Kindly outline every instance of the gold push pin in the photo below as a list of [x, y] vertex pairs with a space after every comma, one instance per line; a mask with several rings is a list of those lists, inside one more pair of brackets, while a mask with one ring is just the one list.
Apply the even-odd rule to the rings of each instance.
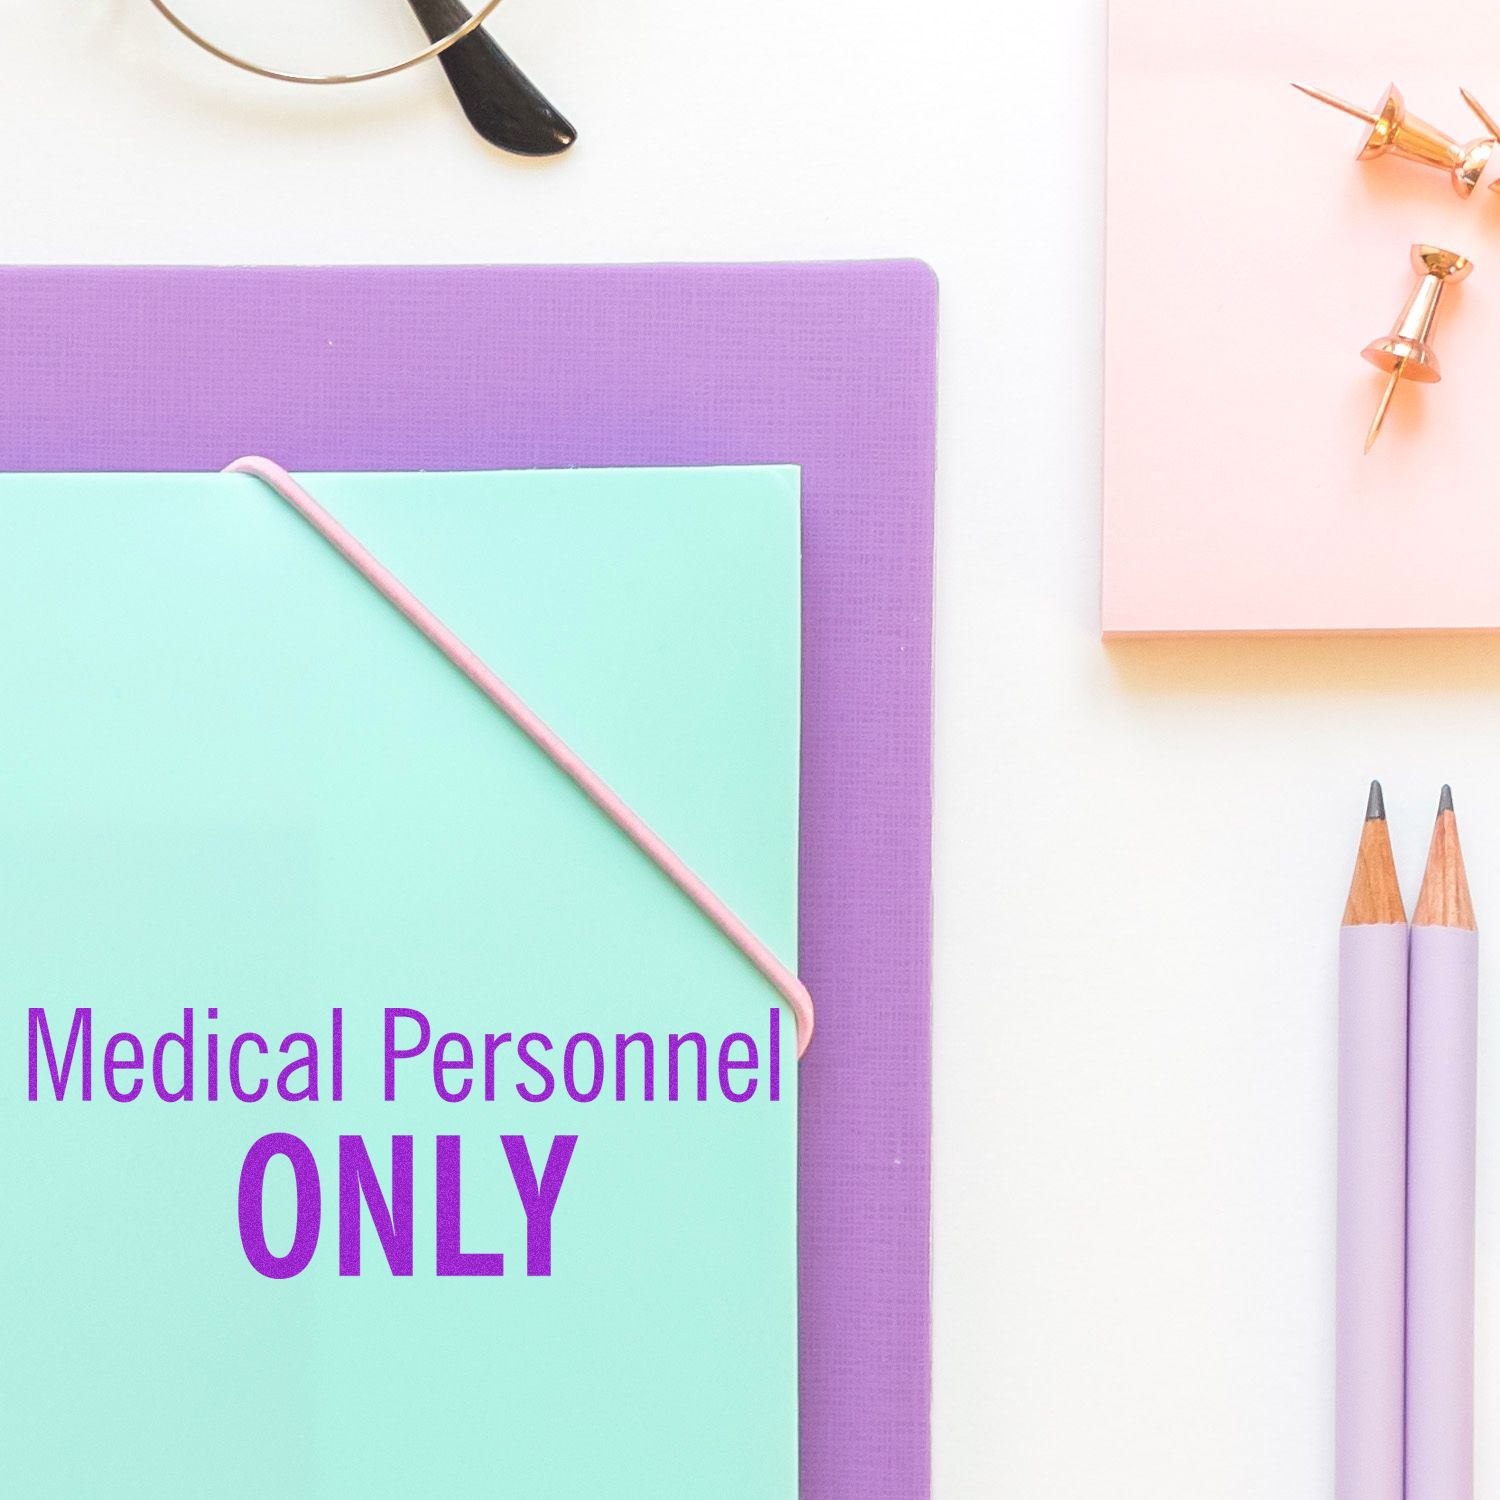
[[1441, 380], [1440, 367], [1429, 340], [1444, 287], [1463, 280], [1472, 270], [1472, 263], [1464, 256], [1426, 244], [1413, 245], [1410, 259], [1420, 279], [1390, 335], [1369, 344], [1362, 352], [1365, 359], [1388, 373], [1388, 379], [1366, 438], [1364, 451], [1367, 455], [1377, 439], [1396, 387], [1403, 378], [1425, 383], [1436, 383]]
[[1392, 83], [1375, 112], [1367, 111], [1329, 94], [1295, 83], [1297, 90], [1365, 122], [1371, 129], [1356, 159], [1367, 160], [1387, 153], [1449, 172], [1456, 191], [1462, 197], [1468, 197], [1477, 185], [1497, 141], [1485, 137], [1463, 145], [1427, 122], [1409, 113], [1399, 90]]

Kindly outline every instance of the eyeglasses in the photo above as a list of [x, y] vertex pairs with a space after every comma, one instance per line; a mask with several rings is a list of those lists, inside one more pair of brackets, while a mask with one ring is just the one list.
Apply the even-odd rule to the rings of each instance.
[[[440, 61], [465, 112], [480, 135], [505, 150], [531, 156], [555, 155], [571, 146], [577, 133], [482, 28], [501, 0], [478, 0], [473, 12], [459, 0], [149, 0], [156, 10], [181, 34], [221, 61], [262, 78], [304, 85], [343, 85], [387, 78], [435, 58]], [[428, 45], [417, 47], [424, 31]]]

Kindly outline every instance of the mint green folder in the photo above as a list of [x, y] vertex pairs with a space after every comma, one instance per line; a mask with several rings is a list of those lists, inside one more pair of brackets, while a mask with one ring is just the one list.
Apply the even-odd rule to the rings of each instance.
[[[0, 477], [0, 1488], [19, 1497], [509, 1497], [792, 1500], [797, 1488], [795, 1037], [791, 1019], [753, 968], [577, 790], [270, 490], [245, 476]], [[305, 485], [581, 754], [780, 957], [795, 965], [799, 695], [799, 496], [796, 470], [750, 469], [304, 476]], [[573, 1136], [549, 1217], [539, 1205]], [[410, 1149], [410, 1213], [403, 1212], [401, 1153]]]

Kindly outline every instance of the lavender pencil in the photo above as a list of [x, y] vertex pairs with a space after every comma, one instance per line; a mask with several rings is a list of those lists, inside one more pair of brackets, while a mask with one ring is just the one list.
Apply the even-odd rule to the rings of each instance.
[[1477, 934], [1450, 791], [1445, 786], [1413, 924], [1411, 943], [1409, 1048], [1406, 1381], [1406, 1500], [1473, 1500], [1473, 1372], [1477, 1030]]
[[1379, 782], [1373, 783], [1340, 939], [1337, 1296], [1336, 1323], [1336, 1500], [1401, 1500], [1403, 1487], [1403, 1391], [1408, 930], [1389, 837]]

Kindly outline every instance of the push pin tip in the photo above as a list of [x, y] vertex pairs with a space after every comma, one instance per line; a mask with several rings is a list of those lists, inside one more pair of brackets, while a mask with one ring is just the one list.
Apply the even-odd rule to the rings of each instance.
[[1374, 127], [1380, 123], [1380, 116], [1320, 90], [1294, 82], [1291, 86], [1305, 95], [1361, 120]]
[[1392, 368], [1367, 434], [1363, 450], [1365, 455], [1369, 454], [1379, 436], [1393, 396], [1405, 370], [1405, 361], [1401, 360]]
[[1461, 96], [1466, 104], [1493, 138], [1500, 140], [1500, 126], [1473, 94], [1466, 89], [1460, 88]]

